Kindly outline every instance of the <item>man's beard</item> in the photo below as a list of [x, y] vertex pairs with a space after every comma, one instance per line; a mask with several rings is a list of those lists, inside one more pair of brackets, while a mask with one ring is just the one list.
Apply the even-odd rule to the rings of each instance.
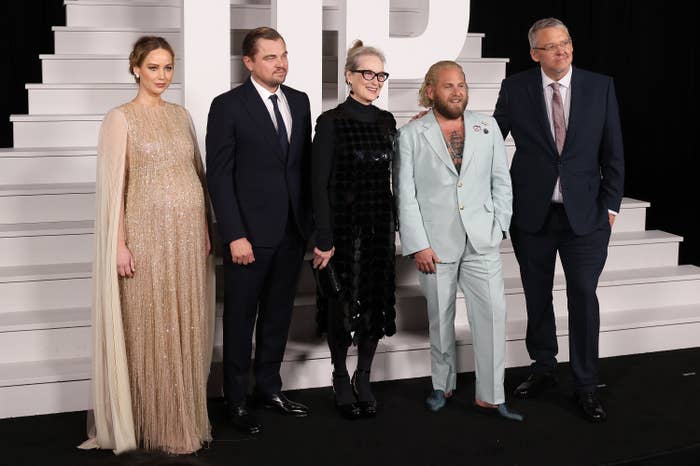
[[280, 85], [283, 84], [286, 79], [287, 74], [286, 72], [282, 78], [273, 75], [269, 80], [264, 83], [268, 85], [268, 86], [275, 87]]
[[434, 100], [433, 105], [434, 109], [441, 115], [448, 119], [456, 119], [462, 116], [464, 112], [468, 102], [468, 97], [465, 97], [464, 101], [459, 106], [455, 105], [450, 105], [448, 101], [444, 101], [437, 97]]

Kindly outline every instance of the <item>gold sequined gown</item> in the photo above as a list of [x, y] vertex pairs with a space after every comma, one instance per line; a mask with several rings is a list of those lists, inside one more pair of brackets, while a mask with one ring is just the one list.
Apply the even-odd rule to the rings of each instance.
[[124, 192], [124, 221], [126, 242], [135, 260], [134, 278], [119, 278], [119, 285], [132, 405], [135, 438], [138, 445], [146, 449], [156, 449], [176, 453], [186, 453], [198, 450], [204, 442], [211, 440], [206, 401], [206, 378], [209, 362], [206, 275], [206, 217], [202, 167], [187, 112], [180, 106], [168, 103], [153, 108], [131, 102], [115, 109], [124, 113], [127, 129]]

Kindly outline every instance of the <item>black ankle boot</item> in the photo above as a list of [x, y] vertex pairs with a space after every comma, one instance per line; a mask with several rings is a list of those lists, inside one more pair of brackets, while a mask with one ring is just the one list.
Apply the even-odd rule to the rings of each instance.
[[360, 409], [356, 403], [355, 397], [353, 394], [353, 388], [351, 387], [349, 374], [346, 372], [343, 374], [336, 374], [334, 371], [332, 380], [334, 395], [334, 401], [335, 407], [341, 416], [347, 419], [356, 419], [360, 417], [361, 413]]
[[377, 402], [372, 393], [370, 382], [370, 371], [357, 369], [353, 375], [351, 383], [354, 393], [358, 400], [357, 404], [363, 417], [375, 417], [377, 413]]

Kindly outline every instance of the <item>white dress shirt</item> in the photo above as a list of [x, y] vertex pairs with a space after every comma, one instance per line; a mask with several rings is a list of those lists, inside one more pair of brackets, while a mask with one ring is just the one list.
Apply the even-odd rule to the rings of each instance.
[[[559, 90], [562, 100], [566, 127], [568, 130], [569, 113], [570, 115], [571, 95], [570, 88], [572, 72], [572, 67], [570, 67], [566, 75], [559, 80]], [[541, 70], [543, 89], [549, 123], [553, 138], [555, 138], [555, 133], [554, 124], [552, 116], [552, 104], [553, 90], [550, 84], [556, 82], [550, 78]], [[552, 196], [552, 202], [557, 203], [563, 203], [563, 198], [560, 183], [560, 179], [558, 176]]]
[[278, 99], [278, 106], [286, 127], [288, 141], [290, 140], [292, 131], [292, 117], [288, 102], [279, 85], [277, 89], [274, 93], [270, 92], [261, 85], [251, 76], [250, 79], [260, 96], [268, 111], [275, 129], [277, 129], [277, 124], [273, 104], [270, 98], [271, 95], [277, 95]]

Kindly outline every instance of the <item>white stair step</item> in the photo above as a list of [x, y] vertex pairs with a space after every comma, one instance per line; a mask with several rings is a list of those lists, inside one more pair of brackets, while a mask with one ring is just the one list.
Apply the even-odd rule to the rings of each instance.
[[78, 380], [89, 380], [91, 376], [91, 363], [89, 358], [69, 358], [62, 359], [28, 362], [0, 364], [0, 387], [16, 386], [34, 384], [44, 384], [54, 382], [64, 382]]
[[646, 211], [650, 204], [649, 202], [641, 201], [630, 198], [623, 198], [620, 214], [616, 219], [613, 228], [613, 232], [641, 231], [645, 230], [646, 220]]
[[[673, 266], [641, 269], [604, 271], [601, 275], [597, 292], [601, 313], [627, 309], [661, 307], [671, 303], [675, 305], [692, 305], [700, 302], [700, 268], [690, 265]], [[505, 279], [507, 313], [525, 313], [525, 300], [520, 279], [514, 277]], [[564, 276], [558, 275], [554, 279], [553, 296], [555, 315], [567, 315], [567, 303]]]
[[0, 185], [0, 218], [6, 223], [34, 223], [49, 222], [94, 220], [95, 212], [95, 183], [61, 183], [54, 184]]
[[[612, 313], [602, 318], [600, 348], [602, 356], [615, 356], [625, 354], [681, 348], [697, 346], [700, 327], [700, 305], [633, 310], [622, 313]], [[400, 332], [391, 337], [380, 340], [373, 366], [373, 381], [428, 376], [430, 372], [429, 340], [426, 330], [412, 332]], [[321, 338], [303, 342], [290, 341], [282, 368], [282, 376], [288, 389], [329, 385], [330, 357], [325, 340]], [[528, 365], [530, 361], [524, 343], [525, 321], [508, 323], [506, 367]], [[474, 371], [473, 349], [470, 331], [467, 325], [456, 325], [458, 371]], [[562, 362], [568, 361], [568, 332], [562, 330], [558, 336], [560, 352], [557, 359]], [[215, 347], [215, 355], [220, 355], [221, 348]], [[566, 320], [561, 320], [560, 328], [565, 328]]]
[[179, 28], [169, 28], [151, 27], [147, 28], [129, 27], [115, 27], [111, 28], [97, 27], [91, 27], [53, 26], [55, 41], [55, 54], [120, 54], [128, 56], [132, 49], [133, 45], [138, 38], [145, 35], [154, 35], [164, 37], [170, 44], [176, 56], [180, 56], [182, 52]]
[[457, 61], [464, 59], [477, 58], [482, 58], [482, 41], [486, 34], [480, 33], [468, 33], [467, 38], [462, 49], [457, 58]]
[[27, 361], [43, 361], [47, 360], [80, 358], [89, 357], [91, 353], [91, 327], [89, 325], [80, 327], [60, 328], [7, 332], [0, 332], [0, 364]]
[[[91, 189], [93, 193], [74, 194], [70, 193], [58, 194], [39, 194], [3, 196], [0, 190], [0, 216], [5, 222], [20, 223], [28, 223], [70, 221], [92, 220], [95, 216], [95, 205], [94, 182]], [[38, 191], [35, 186], [23, 185], [22, 188], [30, 187], [22, 191]], [[17, 189], [13, 192], [23, 192]]]
[[[101, 54], [97, 55], [75, 54], [42, 54], [38, 56], [42, 62], [42, 81], [47, 84], [70, 83], [120, 83], [129, 84], [134, 83], [134, 78], [129, 72], [129, 63], [127, 55], [107, 55]], [[176, 57], [173, 83], [182, 83], [182, 61]]]
[[92, 234], [94, 230], [94, 221], [78, 221], [72, 222], [67, 221], [63, 222], [29, 223], [0, 224], [0, 239], [7, 238], [35, 237], [74, 235]]
[[86, 279], [90, 279], [92, 272], [92, 264], [88, 262], [64, 264], [52, 264], [21, 266], [0, 266], [0, 284], [5, 283], [10, 283], [36, 281], [57, 280]]
[[506, 65], [510, 60], [506, 58], [485, 58], [458, 58], [456, 61], [463, 67], [466, 77], [466, 81], [470, 87], [474, 84], [496, 84], [500, 85], [502, 81], [506, 76]]
[[25, 312], [51, 312], [64, 309], [89, 309], [91, 305], [91, 298], [92, 292], [91, 278], [56, 279], [23, 281], [0, 281], [0, 320], [6, 312], [18, 315]]
[[[137, 83], [129, 84], [29, 84], [25, 86], [28, 91], [28, 113], [37, 115], [48, 114], [90, 114], [105, 113], [111, 109], [131, 100], [135, 97], [138, 91]], [[182, 100], [182, 85], [173, 83], [163, 94], [163, 98], [168, 101], [179, 104]]]
[[74, 115], [11, 115], [9, 120], [13, 122], [13, 136], [14, 146], [19, 148], [26, 147], [58, 147], [97, 146], [100, 125], [104, 114], [76, 114]]
[[75, 411], [84, 411], [91, 408], [90, 374], [92, 369], [88, 358], [53, 361], [24, 362], [18, 363], [0, 364], [0, 418], [5, 418]]
[[[143, 35], [158, 35], [166, 38], [172, 46], [176, 56], [181, 56], [180, 31], [176, 28], [137, 28], [127, 27], [105, 28], [56, 26], [52, 28], [55, 34], [55, 54], [83, 54], [90, 55], [101, 54], [126, 56], [130, 52], [134, 42]], [[459, 59], [480, 58], [481, 54], [482, 40], [485, 34], [477, 33], [467, 33], [463, 48], [458, 57]], [[232, 50], [234, 54], [240, 54], [240, 47], [239, 34], [232, 34]], [[240, 28], [232, 25], [233, 30], [243, 31], [266, 24], [258, 22], [245, 28]], [[410, 34], [398, 33], [395, 36], [407, 36]]]
[[[15, 156], [11, 154], [0, 152], [0, 185], [74, 183], [94, 183], [96, 175], [96, 155], [94, 149], [90, 155], [75, 155], [57, 156], [53, 155], [41, 156]], [[3, 222], [7, 220], [0, 214], [0, 218]]]
[[48, 195], [73, 194], [95, 194], [95, 183], [55, 183], [53, 184], [38, 184], [16, 185], [4, 185], [0, 186], [0, 198], [4, 197], [23, 196]]
[[[0, 196], [4, 195], [2, 186], [21, 185], [94, 183], [96, 171], [96, 149], [87, 147], [75, 147], [73, 148], [8, 148], [0, 149]], [[6, 223], [21, 222], [16, 220], [6, 218], [6, 214], [0, 202], [0, 220]]]
[[91, 320], [90, 307], [85, 308], [55, 309], [54, 310], [34, 311], [6, 313], [0, 313], [0, 334], [4, 332], [14, 332], [79, 327], [91, 326]]
[[[605, 267], [606, 271], [671, 266], [678, 264], [678, 249], [683, 237], [656, 230], [648, 231], [616, 232], [611, 235]], [[502, 244], [501, 249], [503, 264], [504, 276], [509, 277], [519, 276], [519, 267], [510, 240], [505, 240]], [[563, 275], [563, 269], [558, 255], [554, 274]]]
[[79, 222], [55, 222], [43, 224], [6, 224], [0, 225], [0, 257], [3, 257], [3, 265], [8, 267], [17, 266], [23, 266], [88, 262], [92, 260], [93, 250], [93, 221], [81, 221]]
[[65, 0], [66, 12], [66, 22], [67, 26], [114, 27], [156, 27], [179, 28], [181, 24], [181, 17], [182, 13], [180, 3], [176, 1], [162, 1], [140, 2], [118, 1], [105, 2], [80, 0]]

